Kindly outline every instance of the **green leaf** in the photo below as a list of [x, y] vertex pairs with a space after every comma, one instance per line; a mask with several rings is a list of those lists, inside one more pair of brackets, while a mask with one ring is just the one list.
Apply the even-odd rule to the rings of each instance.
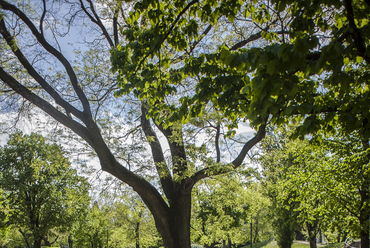
[[274, 75], [274, 74], [276, 70], [277, 60], [273, 60], [269, 61], [269, 62], [267, 66], [267, 73], [270, 75]]

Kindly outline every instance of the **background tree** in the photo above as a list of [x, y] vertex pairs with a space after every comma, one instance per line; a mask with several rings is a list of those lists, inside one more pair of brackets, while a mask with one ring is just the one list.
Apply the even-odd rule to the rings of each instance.
[[24, 238], [29, 248], [33, 241], [33, 247], [40, 248], [42, 240], [47, 238], [48, 233], [55, 227], [66, 231], [73, 224], [78, 215], [82, 214], [89, 202], [88, 189], [89, 185], [84, 178], [77, 175], [75, 170], [71, 168], [69, 162], [58, 145], [51, 145], [46, 143], [42, 136], [34, 134], [22, 136], [22, 133], [12, 134], [6, 146], [0, 148], [0, 187], [3, 191], [2, 200], [5, 201], [6, 208], [0, 209], [3, 214], [5, 210], [5, 219], [2, 219], [2, 226], [13, 226], [17, 228]]
[[[323, 202], [322, 195], [316, 193], [317, 188], [314, 179], [320, 173], [315, 169], [315, 165], [325, 160], [326, 153], [320, 153], [310, 146], [307, 141], [295, 140], [289, 140], [292, 131], [288, 131], [282, 127], [280, 128], [272, 129], [268, 137], [263, 141], [262, 148], [263, 155], [260, 158], [261, 164], [263, 168], [263, 174], [262, 181], [266, 187], [266, 192], [273, 202], [271, 211], [274, 216], [274, 224], [276, 236], [279, 247], [291, 247], [293, 241], [296, 237], [296, 232], [302, 228], [307, 231], [307, 238], [310, 242], [310, 247], [316, 247], [316, 234], [318, 233], [322, 218], [320, 217], [324, 214], [319, 206], [323, 206]], [[324, 183], [319, 178], [317, 183]]]
[[246, 190], [243, 185], [242, 180], [239, 176], [235, 175], [220, 176], [213, 179], [207, 180], [198, 185], [197, 189], [193, 192], [194, 196], [194, 202], [193, 207], [194, 216], [192, 222], [192, 239], [194, 243], [205, 245], [207, 247], [215, 247], [221, 244], [225, 247], [227, 243], [229, 247], [233, 244], [245, 244], [245, 235], [244, 228], [249, 215], [251, 202], [247, 200]]
[[[227, 138], [226, 122], [223, 118], [205, 119], [183, 126], [179, 122], [169, 127], [162, 122], [153, 122], [148, 113], [153, 105], [130, 94], [112, 101], [113, 93], [117, 88], [118, 83], [114, 75], [109, 71], [108, 51], [126, 39], [118, 31], [134, 26], [126, 15], [131, 5], [127, 5], [120, 1], [65, 1], [47, 2], [0, 0], [0, 14], [1, 56], [0, 79], [2, 83], [2, 102], [7, 103], [15, 103], [16, 109], [27, 109], [31, 103], [68, 128], [76, 140], [89, 147], [99, 159], [102, 170], [111, 174], [134, 189], [154, 216], [156, 226], [162, 236], [165, 247], [190, 248], [191, 189], [198, 181], [209, 176], [228, 172], [242, 165], [248, 151], [264, 137], [264, 124], [260, 128], [256, 135], [249, 140], [245, 138], [241, 140], [241, 144], [231, 156], [221, 156], [221, 138]], [[129, 148], [125, 141], [135, 133], [147, 141], [145, 148], [151, 151], [151, 160], [142, 160], [142, 156]], [[69, 48], [62, 46], [64, 36], [75, 45], [76, 50], [81, 50], [74, 55], [68, 53]], [[106, 123], [115, 123], [119, 128], [111, 132], [106, 132]], [[153, 170], [157, 175], [156, 180], [144, 180], [143, 174], [153, 174]], [[211, 133], [207, 141], [203, 138], [196, 140], [194, 134]], [[191, 151], [198, 151], [200, 155], [191, 157]], [[134, 167], [131, 155], [137, 160]], [[168, 154], [162, 145], [168, 146]], [[74, 39], [72, 34], [82, 38]], [[165, 138], [160, 142], [159, 135]], [[86, 45], [81, 47], [80, 40]], [[132, 124], [129, 129], [125, 124]]]
[[[272, 232], [269, 221], [268, 214], [268, 210], [269, 200], [261, 193], [259, 183], [253, 182], [254, 178], [251, 177], [249, 169], [242, 173], [238, 172], [220, 176], [205, 181], [199, 185], [193, 193], [194, 197], [192, 227], [192, 242], [204, 245], [207, 247], [214, 247], [223, 245], [223, 247], [235, 245], [242, 245], [253, 242], [254, 243], [264, 240], [269, 240], [272, 236]], [[252, 237], [249, 235], [251, 232], [251, 220], [252, 222]]]
[[339, 217], [347, 221], [347, 225], [343, 228], [337, 219], [332, 225], [338, 229], [343, 229], [355, 236], [360, 236], [362, 248], [369, 246], [369, 226], [370, 210], [368, 206], [370, 201], [369, 194], [370, 187], [369, 168], [369, 161], [370, 155], [369, 145], [356, 131], [350, 135], [343, 137], [338, 137], [324, 136], [323, 141], [319, 144], [324, 144], [330, 155], [327, 162], [322, 168], [322, 179], [326, 184], [327, 209], [332, 218]]
[[75, 227], [75, 232], [74, 230], [72, 238], [74, 246], [81, 247], [86, 247], [97, 248], [107, 246], [109, 241], [109, 232], [112, 230], [109, 230], [110, 225], [109, 220], [105, 213], [99, 208], [99, 204], [95, 201], [93, 205], [89, 210], [85, 218], [81, 218]]
[[155, 227], [154, 220], [150, 214], [150, 213], [141, 200], [136, 196], [131, 193], [127, 196], [115, 202], [111, 208], [107, 208], [112, 225], [112, 233], [109, 241], [112, 243], [112, 247], [125, 247], [124, 244], [133, 246], [137, 248], [144, 247], [157, 247], [161, 246], [162, 242], [158, 233]]
[[[367, 230], [366, 221], [361, 221], [361, 216], [366, 215], [366, 208], [363, 207], [366, 201], [367, 183], [366, 165], [368, 152], [364, 148], [357, 136], [336, 137], [328, 136], [311, 137], [311, 143], [305, 140], [289, 140], [295, 128], [283, 127], [274, 129], [264, 141], [262, 146], [264, 154], [261, 158], [268, 192], [282, 208], [281, 214], [288, 209], [291, 209], [299, 225], [304, 228], [307, 238], [310, 242], [310, 247], [316, 247], [316, 237], [318, 233], [330, 230], [341, 232], [349, 232], [355, 236], [359, 236], [363, 239], [368, 239]], [[276, 216], [279, 220], [279, 212], [275, 212]], [[366, 240], [361, 243], [366, 247]], [[286, 221], [282, 223], [290, 223]]]

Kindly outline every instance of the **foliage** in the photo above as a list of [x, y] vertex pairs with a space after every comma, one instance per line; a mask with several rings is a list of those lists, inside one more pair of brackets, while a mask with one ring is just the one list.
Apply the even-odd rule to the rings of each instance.
[[74, 245], [82, 247], [89, 247], [96, 248], [106, 246], [108, 241], [109, 235], [110, 229], [109, 231], [110, 224], [108, 219], [104, 212], [100, 210], [97, 202], [96, 201], [88, 212], [87, 216], [85, 218], [81, 218], [75, 227], [73, 238]]
[[157, 247], [161, 244], [161, 240], [155, 226], [154, 220], [150, 213], [141, 200], [130, 191], [115, 201], [112, 206], [107, 206], [105, 210], [111, 223], [110, 229], [112, 230], [109, 238], [110, 246], [115, 247], [126, 247], [129, 245], [137, 247]]
[[[171, 126], [153, 119], [150, 114], [154, 109], [150, 102], [130, 94], [114, 99], [113, 92], [119, 89], [116, 75], [110, 71], [109, 52], [119, 45], [127, 43], [127, 39], [122, 33], [134, 26], [128, 13], [136, 3], [120, 1], [83, 0], [57, 1], [34, 1], [0, 0], [0, 19], [1, 51], [0, 81], [1, 100], [15, 116], [19, 116], [17, 110], [28, 110], [36, 106], [58, 122], [54, 138], [60, 142], [65, 142], [77, 149], [71, 149], [78, 159], [86, 154], [92, 155], [99, 159], [101, 169], [127, 184], [137, 192], [154, 217], [155, 225], [160, 233], [165, 247], [190, 248], [191, 193], [194, 185], [204, 178], [232, 171], [242, 166], [248, 152], [264, 137], [264, 124], [252, 138], [230, 139], [230, 134], [227, 129], [228, 120], [218, 113], [213, 117], [214, 109], [210, 106], [207, 110], [207, 115], [193, 120], [185, 125], [174, 121]], [[183, 94], [179, 92], [172, 100], [180, 98]], [[165, 118], [168, 113], [162, 112], [158, 114]], [[70, 49], [75, 51], [74, 55], [69, 54]], [[66, 127], [61, 128], [59, 123]]]
[[[274, 129], [264, 141], [262, 146], [264, 153], [260, 160], [264, 168], [265, 181], [269, 195], [275, 197], [275, 202], [283, 206], [284, 212], [290, 206], [294, 206], [293, 211], [300, 224], [305, 228], [307, 239], [314, 242], [317, 231], [334, 230], [340, 235], [344, 232], [351, 232], [356, 236], [367, 230], [369, 213], [366, 206], [369, 198], [365, 197], [368, 193], [368, 170], [367, 166], [369, 162], [367, 148], [368, 144], [358, 137], [356, 132], [344, 137], [320, 136], [316, 139], [312, 139], [311, 143], [306, 140], [289, 140], [293, 127], [283, 127]], [[364, 237], [369, 235], [364, 233]]]
[[[326, 136], [320, 143], [330, 152], [328, 163], [323, 165], [322, 171], [323, 181], [327, 182], [325, 187], [329, 213], [335, 221], [331, 224], [333, 228], [344, 229], [350, 231], [352, 236], [356, 236], [360, 235], [362, 239], [368, 239], [369, 233], [369, 224], [370, 212], [369, 208], [370, 200], [368, 196], [370, 191], [369, 184], [369, 167], [370, 155], [369, 144], [356, 131], [350, 135], [343, 137], [331, 137]], [[348, 224], [343, 227], [340, 222], [344, 219], [348, 219]]]
[[0, 210], [5, 218], [2, 219], [2, 227], [7, 227], [14, 226], [21, 232], [27, 243], [32, 240], [35, 247], [40, 247], [42, 238], [45, 238], [51, 229], [56, 228], [67, 231], [79, 215], [83, 214], [85, 208], [89, 202], [88, 191], [88, 184], [85, 178], [76, 175], [76, 171], [70, 167], [70, 163], [63, 153], [61, 147], [55, 144], [50, 145], [46, 143], [43, 137], [32, 133], [31, 135], [22, 135], [22, 132], [11, 135], [7, 145], [0, 149], [0, 186], [3, 191], [2, 200], [6, 207]]
[[[113, 70], [119, 72], [120, 90], [115, 93], [120, 95], [132, 92], [140, 99], [146, 100], [152, 105], [156, 103], [151, 115], [158, 116], [158, 110], [166, 109], [171, 111], [169, 121], [179, 119], [185, 121], [188, 117], [200, 115], [209, 103], [234, 122], [240, 117], [250, 120], [255, 127], [266, 122], [266, 118], [270, 118], [272, 123], [281, 124], [294, 114], [303, 119], [296, 132], [301, 135], [322, 130], [333, 133], [340, 124], [344, 133], [350, 133], [355, 130], [367, 140], [370, 136], [370, 124], [368, 120], [369, 74], [369, 2], [365, 1], [318, 1], [312, 2], [287, 0], [283, 1], [239, 1], [235, 0], [221, 1], [196, 0], [192, 1], [159, 1], [143, 0], [136, 3], [129, 19], [130, 28], [122, 31], [129, 43], [122, 44], [112, 51]], [[165, 98], [188, 88], [193, 87], [190, 94], [184, 96], [176, 103], [169, 106], [163, 103]]]
[[238, 245], [251, 242], [250, 232], [250, 222], [253, 221], [253, 242], [257, 242], [261, 240], [271, 239], [271, 229], [268, 216], [268, 208], [269, 202], [267, 198], [262, 195], [259, 184], [252, 181], [250, 177], [246, 177], [239, 173], [233, 173], [207, 180], [200, 184], [194, 192], [192, 228], [192, 238], [193, 242], [209, 246], [226, 241]]
[[16, 227], [10, 227], [12, 228], [7, 228], [6, 232], [4, 232], [2, 231], [0, 235], [0, 246], [5, 248], [18, 247], [25, 247], [26, 245], [24, 239], [19, 231]]

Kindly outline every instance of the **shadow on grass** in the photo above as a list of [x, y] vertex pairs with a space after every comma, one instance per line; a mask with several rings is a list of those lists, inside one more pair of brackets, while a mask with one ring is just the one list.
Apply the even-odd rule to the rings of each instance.
[[[252, 245], [252, 248], [278, 248], [276, 241], [272, 241], [274, 242], [263, 242], [257, 243]], [[335, 244], [332, 244], [324, 246], [319, 246], [317, 247], [324, 248], [344, 248], [343, 243], [339, 243]], [[310, 247], [309, 244], [295, 243], [294, 243], [292, 247], [293, 248], [308, 248]], [[243, 246], [242, 248], [250, 248], [250, 245], [245, 245], [247, 246]]]

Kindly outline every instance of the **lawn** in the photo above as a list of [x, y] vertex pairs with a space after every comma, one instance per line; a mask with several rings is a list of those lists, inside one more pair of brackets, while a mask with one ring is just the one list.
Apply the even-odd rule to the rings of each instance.
[[[252, 245], [252, 248], [278, 248], [276, 241], [272, 241], [274, 242], [263, 242], [255, 244]], [[318, 247], [323, 248], [342, 248], [344, 244], [340, 243], [338, 244], [332, 244], [324, 246], [318, 245]], [[294, 242], [294, 245], [293, 243], [292, 248], [309, 248], [309, 244], [304, 243], [300, 243]], [[244, 248], [250, 248], [249, 244], [246, 246], [242, 247]]]

